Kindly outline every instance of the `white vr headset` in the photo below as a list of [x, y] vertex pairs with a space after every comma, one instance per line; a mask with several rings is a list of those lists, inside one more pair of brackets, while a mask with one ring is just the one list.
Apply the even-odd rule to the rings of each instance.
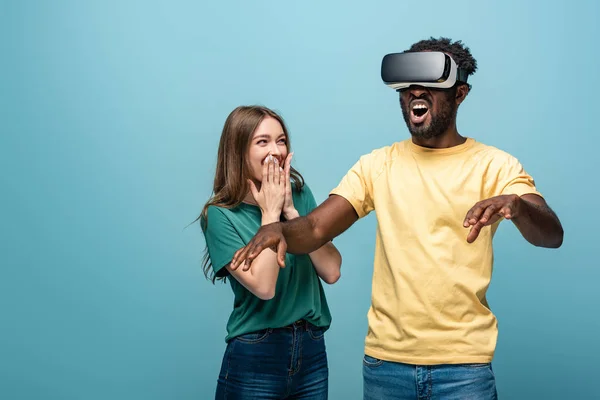
[[398, 91], [405, 89], [413, 85], [443, 89], [452, 87], [458, 82], [467, 83], [468, 75], [465, 70], [458, 68], [457, 64], [448, 54], [441, 52], [426, 51], [424, 52], [415, 52], [395, 53], [384, 56], [381, 69], [381, 75], [382, 79], [387, 86]]

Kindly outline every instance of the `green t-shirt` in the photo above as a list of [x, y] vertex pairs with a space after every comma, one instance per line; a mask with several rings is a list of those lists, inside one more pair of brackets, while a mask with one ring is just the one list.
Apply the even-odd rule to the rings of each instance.
[[[232, 209], [213, 206], [209, 206], [207, 213], [207, 223], [204, 234], [212, 267], [218, 277], [227, 275], [234, 294], [234, 308], [228, 320], [226, 341], [240, 335], [268, 328], [280, 328], [291, 324], [298, 320], [303, 319], [319, 327], [328, 328], [331, 322], [331, 316], [321, 282], [308, 255], [300, 255], [286, 254], [286, 267], [279, 270], [275, 294], [272, 299], [265, 301], [255, 296], [234, 278], [225, 268], [230, 262], [235, 252], [246, 245], [260, 228], [262, 214], [257, 206], [244, 203]], [[305, 185], [301, 191], [293, 190], [294, 206], [302, 217], [317, 207], [311, 190]]]

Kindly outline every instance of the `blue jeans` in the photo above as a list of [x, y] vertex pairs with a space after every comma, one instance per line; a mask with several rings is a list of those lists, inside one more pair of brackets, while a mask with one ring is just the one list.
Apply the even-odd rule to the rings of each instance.
[[230, 340], [225, 351], [216, 391], [216, 400], [285, 399], [326, 400], [328, 396], [328, 366], [324, 340], [324, 330], [302, 321], [285, 328], [269, 329], [239, 336]]
[[385, 361], [365, 355], [363, 360], [364, 400], [386, 400], [390, 399], [413, 400], [497, 400], [495, 377], [490, 364], [450, 364], [426, 366], [421, 366]]

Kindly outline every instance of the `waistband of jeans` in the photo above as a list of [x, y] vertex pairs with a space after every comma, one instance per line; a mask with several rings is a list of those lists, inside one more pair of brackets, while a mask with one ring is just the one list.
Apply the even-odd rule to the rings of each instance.
[[293, 328], [307, 330], [310, 328], [316, 328], [314, 325], [307, 321], [303, 319], [293, 322], [293, 323], [278, 329], [295, 329]]

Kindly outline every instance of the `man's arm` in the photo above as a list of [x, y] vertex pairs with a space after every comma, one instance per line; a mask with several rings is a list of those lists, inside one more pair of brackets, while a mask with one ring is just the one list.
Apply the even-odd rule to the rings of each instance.
[[294, 254], [308, 254], [318, 249], [326, 243], [342, 233], [358, 220], [358, 215], [349, 201], [339, 195], [332, 195], [306, 216], [294, 219], [290, 221], [275, 223], [263, 226], [246, 246], [236, 252], [232, 260], [230, 267], [235, 270], [245, 259], [244, 270], [249, 269], [252, 262], [264, 249], [269, 248], [277, 252], [278, 265], [285, 267], [285, 256], [286, 252]]
[[339, 235], [349, 228], [352, 224], [358, 220], [358, 216], [352, 205], [343, 197], [336, 195], [332, 195], [305, 217], [298, 218], [294, 220], [282, 223], [282, 232], [287, 244], [287, 252], [294, 254], [307, 254], [319, 248], [326, 243]]
[[562, 245], [564, 233], [559, 219], [556, 214], [552, 211], [543, 198], [535, 194], [525, 194], [520, 196], [514, 194], [497, 196], [477, 203], [467, 214], [464, 223], [465, 227], [472, 227], [467, 237], [467, 242], [472, 243], [477, 237], [482, 227], [494, 223], [503, 217], [512, 221], [527, 241], [538, 247], [557, 248]]
[[521, 201], [520, 210], [518, 215], [512, 219], [514, 223], [525, 239], [535, 246], [550, 248], [558, 248], [562, 245], [564, 233], [562, 226], [559, 219], [543, 198], [534, 194], [526, 194], [520, 197]]
[[[310, 259], [317, 274], [325, 283], [332, 284], [337, 282], [341, 275], [341, 267], [342, 259], [339, 252], [330, 240], [325, 244], [309, 254]], [[289, 222], [294, 219], [300, 218], [299, 211], [295, 210], [286, 218]], [[251, 269], [254, 269], [255, 260]], [[268, 251], [274, 256], [275, 256], [275, 253]], [[316, 209], [316, 205], [312, 207]], [[276, 269], [280, 269], [278, 265]]]

